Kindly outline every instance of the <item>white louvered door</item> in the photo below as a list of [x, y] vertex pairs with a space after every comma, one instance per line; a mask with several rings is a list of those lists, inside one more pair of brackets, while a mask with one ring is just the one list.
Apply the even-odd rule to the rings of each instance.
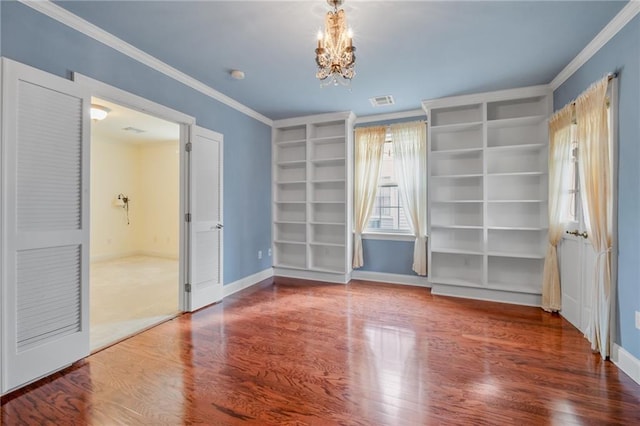
[[2, 389], [3, 393], [64, 367], [89, 354], [88, 244], [89, 240], [89, 112], [90, 98], [83, 88], [70, 81], [3, 58], [2, 104], [3, 144], [2, 220]]
[[191, 219], [189, 237], [190, 278], [191, 290], [189, 294], [189, 310], [193, 311], [221, 300], [223, 295], [222, 254], [223, 231], [222, 224], [222, 163], [223, 141], [222, 135], [193, 125], [192, 130], [189, 175], [190, 188], [189, 192]]

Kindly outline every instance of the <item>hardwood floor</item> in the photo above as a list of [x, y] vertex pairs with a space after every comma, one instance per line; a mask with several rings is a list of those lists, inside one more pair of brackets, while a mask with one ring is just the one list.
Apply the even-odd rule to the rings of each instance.
[[612, 364], [591, 353], [585, 338], [566, 321], [535, 308], [432, 296], [428, 289], [354, 281], [349, 285], [331, 285], [276, 278], [226, 298], [222, 303], [175, 319], [97, 353], [73, 367], [4, 398], [2, 409], [2, 425], [132, 425], [233, 424], [293, 425], [552, 424], [640, 424], [640, 387]]

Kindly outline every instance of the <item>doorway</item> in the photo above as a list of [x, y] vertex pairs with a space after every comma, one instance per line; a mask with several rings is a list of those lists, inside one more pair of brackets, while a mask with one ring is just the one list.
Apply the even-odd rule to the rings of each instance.
[[103, 120], [92, 120], [91, 133], [91, 156], [90, 307], [90, 345], [93, 352], [176, 316], [182, 311], [180, 304], [180, 187], [180, 125], [95, 97], [91, 104], [101, 106], [108, 113]]

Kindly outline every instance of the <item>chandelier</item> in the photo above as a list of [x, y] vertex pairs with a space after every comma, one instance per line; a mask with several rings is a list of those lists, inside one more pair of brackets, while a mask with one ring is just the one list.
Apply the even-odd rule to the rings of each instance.
[[343, 9], [337, 10], [344, 0], [327, 0], [328, 4], [333, 7], [333, 11], [329, 11], [326, 16], [324, 33], [321, 31], [318, 32], [318, 43], [315, 51], [318, 70], [315, 76], [322, 81], [321, 85], [326, 86], [332, 84], [337, 86], [339, 84], [348, 85], [355, 74], [354, 66], [355, 64], [355, 48], [352, 42], [352, 33], [351, 29], [347, 29], [346, 16]]

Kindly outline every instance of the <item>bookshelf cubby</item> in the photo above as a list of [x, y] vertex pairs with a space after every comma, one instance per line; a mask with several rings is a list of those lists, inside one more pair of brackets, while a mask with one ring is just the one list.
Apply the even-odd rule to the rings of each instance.
[[272, 152], [274, 172], [273, 193], [273, 215], [274, 265], [275, 275], [280, 275], [339, 282], [347, 282], [350, 273], [351, 237], [351, 194], [353, 121], [355, 117], [350, 113], [337, 113], [281, 120], [274, 123]]
[[551, 110], [551, 96], [547, 87], [532, 87], [505, 91], [424, 101], [423, 105], [428, 117], [429, 169], [428, 185], [429, 207], [429, 279], [436, 294], [451, 294], [502, 300], [496, 294], [507, 292], [503, 300], [536, 303], [541, 292], [542, 274], [547, 238], [548, 179], [547, 174], [547, 120]]

